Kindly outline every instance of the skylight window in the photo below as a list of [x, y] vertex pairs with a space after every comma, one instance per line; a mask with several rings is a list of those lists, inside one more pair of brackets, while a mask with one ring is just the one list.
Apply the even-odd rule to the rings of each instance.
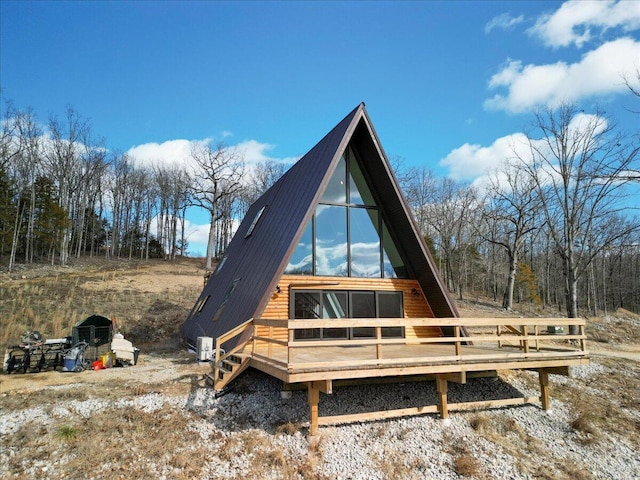
[[212, 319], [214, 322], [218, 320], [223, 312], [229, 300], [241, 279], [242, 278], [235, 278], [229, 286], [226, 292], [222, 302], [220, 306], [217, 310]]
[[247, 238], [251, 236], [262, 215], [266, 208], [266, 204], [258, 211], [245, 236], [245, 238]]

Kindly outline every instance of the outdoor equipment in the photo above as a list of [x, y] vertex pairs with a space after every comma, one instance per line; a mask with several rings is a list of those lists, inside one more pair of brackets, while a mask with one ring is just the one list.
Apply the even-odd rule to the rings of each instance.
[[79, 342], [72, 347], [64, 356], [62, 371], [73, 372], [79, 372], [84, 370], [88, 367], [89, 361], [85, 357], [85, 352], [88, 346], [87, 342]]
[[115, 356], [117, 365], [136, 365], [139, 352], [139, 349], [135, 348], [129, 340], [125, 340], [123, 335], [119, 333], [116, 333], [111, 343], [111, 349]]
[[58, 366], [62, 366], [63, 356], [71, 346], [71, 337], [56, 339], [43, 340], [42, 335], [37, 331], [27, 331], [22, 337], [19, 345], [10, 346], [5, 353], [5, 359], [4, 366], [6, 373], [17, 372], [27, 373], [29, 371], [41, 371], [44, 369], [52, 368], [55, 370]]
[[77, 323], [72, 329], [73, 344], [76, 345], [82, 342], [86, 342], [87, 346], [84, 354], [87, 359], [95, 360], [101, 357], [101, 355], [110, 351], [110, 344], [113, 334], [113, 323], [109, 318], [99, 315], [92, 315]]

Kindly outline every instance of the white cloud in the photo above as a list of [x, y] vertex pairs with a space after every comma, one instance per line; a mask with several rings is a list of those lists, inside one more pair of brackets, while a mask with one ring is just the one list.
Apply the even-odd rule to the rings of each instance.
[[621, 28], [623, 32], [629, 32], [640, 28], [640, 1], [624, 1], [606, 0], [595, 1], [571, 0], [566, 2], [554, 13], [542, 15], [528, 31], [531, 35], [541, 38], [545, 45], [555, 48], [566, 47], [573, 44], [578, 47], [582, 47], [586, 42], [592, 39], [595, 33], [602, 33], [613, 28]]
[[622, 80], [623, 76], [632, 77], [635, 68], [640, 62], [640, 42], [630, 38], [621, 38], [604, 44], [598, 48], [583, 55], [581, 61], [573, 64], [562, 62], [544, 65], [524, 65], [519, 61], [510, 60], [505, 67], [491, 77], [489, 84], [490, 89], [505, 87], [509, 90], [506, 95], [498, 94], [484, 102], [484, 106], [488, 109], [521, 112], [538, 105], [545, 104], [556, 106], [563, 102], [574, 102], [582, 98], [624, 92], [628, 91]]
[[[132, 147], [126, 153], [142, 165], [163, 165], [167, 166], [178, 165], [194, 165], [191, 156], [193, 146], [204, 146], [213, 140], [207, 138], [202, 140], [191, 140], [181, 139], [169, 140], [162, 143], [152, 142]], [[247, 164], [251, 165], [268, 160], [290, 164], [296, 161], [297, 157], [280, 158], [269, 156], [268, 152], [276, 147], [272, 144], [259, 142], [252, 139], [233, 145], [229, 145], [229, 149], [236, 149], [242, 156]]]
[[[440, 160], [439, 165], [448, 169], [450, 178], [460, 181], [469, 181], [480, 190], [486, 189], [491, 182], [504, 177], [501, 173], [505, 163], [520, 162], [529, 163], [533, 161], [534, 151], [542, 154], [553, 162], [553, 156], [548, 143], [544, 138], [529, 138], [523, 133], [518, 132], [496, 139], [491, 145], [486, 147], [476, 144], [472, 145], [467, 143], [453, 150], [444, 158]], [[578, 142], [584, 141], [584, 136], [588, 134], [596, 136], [602, 133], [608, 126], [607, 119], [597, 115], [579, 112], [570, 121], [567, 134], [569, 139], [574, 139]]]
[[509, 30], [516, 26], [524, 21], [524, 14], [517, 17], [513, 17], [508, 13], [503, 13], [491, 19], [485, 26], [485, 33], [489, 33], [495, 28], [500, 28], [505, 30]]
[[187, 251], [193, 256], [206, 256], [206, 249], [208, 241], [208, 237], [210, 228], [210, 224], [197, 224], [185, 219], [185, 233], [188, 243]]
[[193, 140], [178, 139], [174, 140], [169, 140], [162, 143], [148, 143], [132, 147], [126, 153], [139, 163], [148, 166], [161, 165], [165, 166], [182, 165], [191, 165], [192, 161], [191, 156], [192, 146], [199, 144], [205, 144], [211, 139], [199, 140]]
[[457, 180], [466, 181], [475, 179], [484, 175], [496, 169], [506, 160], [514, 157], [514, 149], [518, 151], [526, 146], [527, 139], [525, 135], [521, 133], [517, 133], [499, 138], [491, 145], [486, 147], [476, 144], [472, 145], [467, 143], [453, 150], [444, 158], [438, 164], [449, 169], [449, 176]]
[[281, 162], [289, 165], [295, 162], [299, 157], [294, 157], [278, 158], [269, 156], [267, 153], [275, 147], [274, 145], [266, 143], [262, 143], [255, 140], [245, 140], [234, 147], [240, 152], [248, 165], [253, 165], [260, 162], [271, 161]]

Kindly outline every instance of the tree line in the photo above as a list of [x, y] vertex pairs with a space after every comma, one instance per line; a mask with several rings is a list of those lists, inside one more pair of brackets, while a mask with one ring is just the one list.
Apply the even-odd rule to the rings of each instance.
[[[460, 298], [482, 295], [501, 301], [506, 310], [516, 302], [554, 306], [572, 318], [587, 312], [609, 311], [621, 307], [640, 313], [640, 223], [635, 213], [638, 179], [639, 136], [623, 132], [601, 111], [589, 115], [568, 104], [535, 112], [530, 133], [513, 136], [510, 152], [480, 184], [470, 184], [438, 176], [425, 167], [406, 167], [395, 161], [396, 176], [450, 291]], [[94, 135], [90, 122], [69, 106], [62, 116], [51, 115], [44, 125], [31, 109], [18, 109], [8, 103], [3, 110], [0, 144], [0, 259], [10, 272], [19, 263], [50, 262], [66, 265], [72, 257], [91, 256], [137, 259], [162, 258], [172, 260], [189, 252], [185, 230], [187, 209], [196, 206], [206, 210], [210, 220], [206, 267], [222, 255], [234, 232], [234, 227], [254, 201], [284, 173], [285, 165], [270, 160], [248, 168], [240, 151], [221, 143], [195, 142], [183, 165], [141, 164], [124, 153], [108, 149], [105, 140]]]
[[0, 257], [10, 272], [17, 263], [51, 262], [66, 265], [71, 257], [103, 255], [107, 258], [164, 258], [170, 260], [187, 254], [188, 242], [185, 231], [187, 208], [200, 206], [210, 214], [211, 224], [207, 253], [207, 266], [224, 251], [233, 233], [233, 222], [242, 217], [252, 201], [284, 172], [284, 166], [266, 161], [249, 174], [240, 153], [224, 144], [199, 143], [193, 146], [190, 157], [184, 163], [169, 166], [153, 161], [151, 166], [137, 162], [126, 153], [108, 149], [105, 140], [93, 134], [90, 122], [69, 105], [62, 116], [51, 115], [45, 125], [41, 123], [31, 108], [21, 110], [8, 103], [4, 107], [0, 137]]

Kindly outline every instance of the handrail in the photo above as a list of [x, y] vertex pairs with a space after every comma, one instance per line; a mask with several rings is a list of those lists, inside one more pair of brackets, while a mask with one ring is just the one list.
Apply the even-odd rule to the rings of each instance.
[[504, 318], [376, 318], [332, 319], [291, 319], [267, 320], [275, 326], [286, 326], [290, 329], [330, 328], [360, 327], [365, 326], [369, 327], [410, 326], [470, 327], [493, 326], [501, 325], [502, 326], [524, 324], [531, 326], [545, 326], [550, 325], [565, 326], [569, 325], [586, 326], [586, 320], [579, 318], [522, 318], [506, 317]]
[[242, 334], [246, 331], [254, 328], [254, 319], [252, 318], [216, 338], [215, 343], [215, 360], [213, 368], [214, 372], [214, 384], [219, 381], [220, 365], [221, 361], [226, 359], [243, 349], [250, 340], [253, 335], [244, 342], [238, 344], [228, 352], [221, 354], [221, 345], [231, 339]]
[[[517, 342], [522, 354], [502, 354], [523, 357], [549, 356], [541, 351], [564, 352], [580, 355], [586, 353], [585, 320], [580, 318], [523, 318], [505, 317], [503, 318], [410, 318], [324, 319], [253, 319], [254, 326], [268, 326], [269, 332], [258, 337], [254, 336], [254, 340], [267, 345], [268, 351], [267, 356], [272, 357], [272, 348], [287, 346], [287, 363], [291, 368], [294, 350], [302, 348], [317, 347], [375, 346], [375, 360], [383, 360], [384, 346], [414, 344], [452, 345], [455, 352], [445, 358], [457, 360], [469, 358], [469, 353], [463, 353], [463, 345], [494, 343], [500, 348], [507, 342]], [[359, 327], [376, 327], [376, 338], [366, 339], [296, 340], [294, 334], [296, 330], [316, 328], [356, 328]], [[453, 336], [417, 338], [382, 338], [380, 332], [383, 327], [412, 326], [453, 327]], [[579, 334], [575, 335], [562, 333], [541, 333], [539, 327], [548, 325], [559, 326], [579, 326]], [[480, 333], [472, 331], [465, 336], [464, 328], [469, 329], [475, 327], [490, 327], [494, 333]], [[273, 328], [287, 329], [287, 340], [273, 337]], [[571, 346], [559, 345], [559, 341], [571, 342]], [[553, 345], [540, 346], [541, 342], [553, 342]], [[500, 327], [506, 327], [508, 331], [501, 335]]]

